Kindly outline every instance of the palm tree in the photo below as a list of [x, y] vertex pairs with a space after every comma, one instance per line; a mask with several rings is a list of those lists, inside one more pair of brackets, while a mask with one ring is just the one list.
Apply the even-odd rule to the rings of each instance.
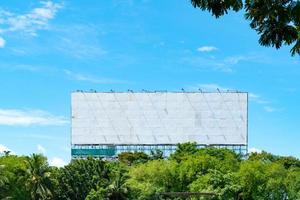
[[9, 181], [5, 173], [5, 167], [4, 165], [0, 165], [0, 199], [5, 199], [6, 195], [5, 196], [5, 192], [7, 189], [7, 185], [9, 182]]
[[127, 199], [126, 197], [128, 193], [128, 189], [125, 183], [126, 179], [126, 175], [119, 170], [116, 173], [116, 174], [112, 183], [108, 186], [107, 190], [108, 196], [110, 200], [120, 200]]
[[8, 181], [7, 176], [6, 178], [4, 170], [5, 166], [4, 165], [0, 165], [0, 188], [2, 188]]
[[26, 172], [25, 170], [26, 176], [25, 174], [26, 180], [26, 187], [30, 193], [31, 197], [31, 199], [35, 200], [48, 199], [52, 196], [51, 190], [51, 183], [50, 176], [51, 172], [46, 159], [44, 156], [37, 154], [33, 154], [32, 156], [27, 158], [25, 162], [26, 162]]

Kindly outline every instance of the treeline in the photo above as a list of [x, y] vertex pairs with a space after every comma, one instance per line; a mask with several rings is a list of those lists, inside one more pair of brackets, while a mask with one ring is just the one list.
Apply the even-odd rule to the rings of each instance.
[[[62, 200], [117, 200], [130, 199], [134, 200], [167, 199], [187, 199], [189, 194], [207, 194], [203, 196], [188, 197], [192, 199], [252, 200], [300, 200], [300, 161], [293, 157], [281, 157], [264, 152], [250, 154], [246, 159], [227, 149], [216, 149], [212, 148], [198, 149], [194, 143], [179, 144], [177, 150], [167, 159], [163, 159], [160, 151], [152, 152], [151, 156], [140, 152], [120, 154], [117, 160], [111, 161], [90, 158], [84, 159], [75, 159], [63, 168], [50, 167], [45, 156], [34, 154], [29, 157], [9, 155], [0, 157], [0, 199], [33, 200], [47, 199]], [[165, 194], [174, 194], [171, 197]], [[187, 195], [179, 197], [179, 194]]]

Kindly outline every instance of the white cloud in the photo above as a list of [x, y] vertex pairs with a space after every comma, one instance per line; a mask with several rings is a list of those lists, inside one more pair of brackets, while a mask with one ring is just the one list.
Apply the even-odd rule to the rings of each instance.
[[52, 136], [43, 134], [25, 134], [21, 137], [30, 138], [38, 139], [47, 140], [61, 140], [62, 138]]
[[236, 55], [219, 58], [214, 56], [202, 55], [201, 56], [197, 55], [192, 55], [183, 57], [180, 59], [180, 63], [186, 65], [186, 64], [197, 67], [198, 69], [203, 70], [211, 70], [223, 72], [227, 73], [231, 73], [235, 71], [233, 67], [240, 67], [242, 63], [240, 62], [255, 63], [263, 63], [264, 58], [262, 56], [254, 54], [251, 54], [247, 55]]
[[42, 145], [38, 144], [37, 147], [37, 151], [40, 153], [45, 154], [46, 152], [46, 150]]
[[279, 111], [279, 109], [269, 106], [264, 106], [264, 109], [265, 111], [270, 113]]
[[65, 117], [60, 116], [56, 116], [44, 111], [40, 110], [9, 109], [0, 109], [0, 125], [15, 126], [22, 126], [41, 125], [45, 125], [43, 126], [52, 125], [58, 125], [56, 126], [67, 124], [68, 122]]
[[248, 153], [260, 153], [263, 151], [259, 149], [252, 147], [254, 148], [249, 148], [248, 151]]
[[261, 104], [269, 104], [269, 102], [263, 99], [260, 95], [253, 93], [249, 93], [249, 100], [256, 103]]
[[209, 52], [214, 51], [219, 49], [213, 46], [202, 46], [201, 48], [200, 46], [197, 50], [197, 51], [204, 52]]
[[5, 46], [6, 42], [1, 36], [0, 38], [0, 48], [3, 48]]
[[38, 30], [47, 29], [48, 27], [49, 20], [53, 19], [60, 8], [62, 8], [62, 5], [57, 3], [53, 3], [52, 1], [42, 1], [40, 2], [41, 6], [33, 9], [29, 12], [25, 14], [22, 14], [14, 13], [4, 10], [0, 10], [0, 33], [14, 32], [18, 31], [26, 33], [35, 36], [37, 35], [36, 31]]
[[129, 82], [124, 80], [120, 80], [108, 78], [102, 78], [92, 77], [92, 76], [79, 73], [71, 72], [73, 71], [67, 70], [65, 68], [64, 72], [70, 79], [80, 81], [84, 81], [99, 84], [116, 84], [129, 83]]
[[187, 56], [189, 57], [184, 57], [180, 59], [181, 64], [186, 65], [188, 65], [187, 64], [195, 67], [201, 70], [211, 70], [229, 73], [233, 72], [232, 67], [233, 66], [229, 65], [222, 60], [216, 59], [215, 57], [211, 57], [193, 56]]
[[4, 145], [0, 144], [0, 155], [4, 153], [5, 152], [11, 152], [8, 154], [12, 155], [15, 155], [16, 153]]
[[59, 45], [55, 48], [58, 50], [66, 54], [78, 59], [85, 59], [83, 60], [92, 59], [98, 59], [104, 55], [108, 52], [101, 48], [99, 42], [94, 38], [89, 35], [87, 36], [84, 35], [87, 31], [80, 28], [74, 29], [73, 27], [74, 31], [73, 33], [66, 33], [64, 34], [68, 34], [67, 37], [61, 37], [57, 40], [59, 40]]
[[58, 9], [61, 8], [61, 5], [54, 3], [50, 1], [46, 2], [43, 2], [43, 4], [44, 6], [39, 8], [35, 8], [32, 12], [35, 18], [44, 19], [44, 20], [48, 19], [52, 19], [55, 15]]
[[67, 163], [62, 159], [58, 157], [53, 157], [49, 162], [50, 166], [62, 167], [66, 165]]
[[254, 93], [250, 93], [248, 94], [249, 96], [249, 101], [254, 102], [254, 103], [263, 105], [263, 110], [266, 112], [270, 113], [274, 112], [281, 111], [281, 109], [276, 108], [272, 106], [271, 107], [272, 103], [266, 100], [260, 95]]
[[11, 151], [9, 148], [1, 144], [0, 145], [0, 153], [3, 153], [5, 151]]
[[231, 57], [226, 57], [224, 60], [225, 63], [234, 65], [239, 63], [241, 61], [246, 61], [251, 59], [250, 57], [242, 56], [229, 56]]

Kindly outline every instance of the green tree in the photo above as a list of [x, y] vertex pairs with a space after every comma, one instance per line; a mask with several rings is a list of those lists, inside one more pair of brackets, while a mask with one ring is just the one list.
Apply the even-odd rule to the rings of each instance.
[[1, 175], [0, 175], [4, 180], [4, 185], [0, 186], [0, 199], [12, 199], [25, 200], [30, 199], [30, 195], [25, 186], [25, 172], [26, 168], [25, 161], [27, 158], [22, 156], [8, 155], [6, 156], [0, 156]]
[[[7, 185], [9, 182], [7, 175], [5, 171], [5, 167], [4, 165], [0, 165], [0, 194], [6, 193], [5, 192], [7, 189]], [[4, 197], [0, 195], [0, 198], [2, 198]]]
[[285, 179], [287, 175], [287, 171], [282, 164], [277, 163], [273, 163], [268, 165], [267, 164], [265, 174], [267, 175], [266, 190], [267, 195], [267, 199], [273, 200], [282, 199], [287, 199], [287, 189], [285, 183]]
[[256, 200], [271, 199], [269, 200], [275, 199], [273, 200], [280, 199], [286, 199], [288, 194], [287, 189], [285, 182], [285, 179], [287, 175], [287, 171], [282, 164], [275, 163], [264, 162], [260, 160], [253, 160], [249, 161], [243, 161], [239, 170], [238, 175], [242, 188], [242, 195], [243, 199]]
[[295, 167], [300, 168], [300, 160], [294, 157], [290, 156], [286, 157], [287, 156], [279, 156], [273, 155], [269, 153], [263, 151], [262, 153], [251, 153], [249, 156], [249, 160], [259, 160], [265, 162], [270, 163], [274, 162], [282, 164], [286, 169], [292, 168]]
[[72, 160], [70, 164], [63, 168], [49, 167], [45, 157], [35, 154], [30, 157], [14, 156], [10, 155], [0, 157], [0, 199], [10, 199], [27, 200], [34, 199], [81, 200], [85, 199], [90, 200], [120, 200], [124, 199], [151, 200], [158, 197], [161, 192], [211, 192], [217, 194], [213, 199], [220, 200], [261, 200], [265, 199], [272, 200], [300, 200], [300, 173], [299, 160], [293, 157], [276, 156], [266, 152], [258, 154], [251, 154], [243, 159], [232, 151], [225, 149], [207, 148], [197, 149], [195, 143], [180, 144], [174, 156], [168, 159], [154, 159], [150, 156], [145, 157], [144, 154], [134, 153], [127, 154], [122, 161], [104, 161], [92, 158]]
[[240, 194], [242, 189], [239, 183], [239, 180], [236, 174], [232, 172], [226, 173], [221, 172], [217, 170], [209, 170], [209, 173], [206, 174], [202, 176], [200, 176], [193, 182], [189, 185], [190, 190], [194, 192], [208, 192], [216, 194], [217, 195], [210, 199], [224, 200], [236, 200], [240, 198]]
[[8, 181], [8, 177], [7, 179], [4, 169], [5, 166], [4, 165], [0, 165], [0, 188], [4, 186]]
[[33, 200], [50, 199], [52, 195], [51, 188], [51, 182], [50, 178], [51, 172], [50, 168], [48, 165], [46, 157], [36, 154], [32, 154], [32, 156], [27, 158], [25, 161], [26, 165], [25, 176], [25, 184], [28, 191], [30, 192], [31, 198]]
[[190, 142], [187, 143], [177, 144], [177, 147], [175, 152], [170, 155], [170, 158], [177, 161], [178, 162], [185, 159], [186, 156], [192, 155], [196, 153], [198, 151], [197, 146], [195, 142], [192, 143]]
[[127, 180], [127, 176], [125, 171], [123, 171], [119, 170], [115, 172], [113, 177], [112, 178], [112, 182], [107, 188], [107, 197], [111, 200], [122, 200], [127, 198], [128, 192], [128, 188], [125, 182]]
[[164, 192], [177, 191], [178, 183], [176, 173], [176, 169], [178, 165], [176, 161], [160, 160], [154, 160], [148, 162], [144, 164], [137, 165], [130, 168], [129, 173], [129, 179], [127, 180], [127, 184], [130, 190], [130, 199], [136, 199], [140, 200], [153, 199], [156, 193]]
[[217, 18], [223, 15], [228, 13], [228, 11], [232, 10], [236, 12], [244, 8], [245, 10], [245, 18], [250, 21], [250, 27], [258, 33], [259, 37], [259, 43], [264, 46], [270, 46], [274, 47], [278, 49], [283, 45], [293, 45], [290, 51], [292, 55], [299, 54], [300, 56], [300, 2], [297, 0], [244, 0], [246, 1], [238, 0], [191, 0], [193, 6], [208, 11]]
[[151, 159], [150, 158], [148, 155], [143, 152], [123, 152], [118, 155], [118, 160], [122, 163], [126, 163], [124, 164], [131, 165], [140, 163], [144, 163]]
[[267, 152], [263, 151], [260, 153], [251, 153], [248, 158], [248, 160], [253, 161], [261, 161], [267, 163], [271, 163], [277, 161], [279, 157]]
[[59, 168], [55, 178], [57, 181], [54, 198], [62, 200], [82, 200], [86, 198], [86, 197], [92, 189], [96, 190], [98, 186], [99, 187], [106, 188], [109, 183], [109, 170], [105, 162], [98, 159], [89, 158], [85, 159], [76, 159], [72, 160], [70, 164], [67, 165], [63, 168]]
[[97, 189], [92, 189], [89, 193], [85, 199], [86, 200], [109, 200], [109, 198], [107, 196], [107, 190], [101, 187], [97, 187]]
[[300, 198], [300, 167], [296, 167], [298, 168], [291, 168], [289, 169], [285, 179], [285, 184], [287, 191], [288, 199], [291, 200], [299, 200]]
[[197, 177], [202, 176], [206, 174], [211, 170], [217, 170], [225, 174], [231, 172], [235, 172], [239, 170], [239, 159], [237, 155], [231, 151], [226, 149], [207, 148], [198, 150], [195, 154], [190, 155], [186, 155], [184, 160], [181, 161], [178, 167], [177, 171], [177, 175], [179, 180], [178, 184], [180, 187], [179, 191], [188, 191], [188, 185], [197, 179]]
[[103, 186], [101, 187], [98, 186], [96, 189], [92, 189], [89, 193], [86, 198], [86, 200], [100, 199], [115, 200], [120, 200], [127, 199], [128, 193], [128, 188], [126, 184], [127, 176], [128, 171], [126, 166], [117, 162], [109, 162], [111, 163], [107, 163], [107, 168], [108, 166], [110, 172], [109, 176], [109, 180], [111, 182], [104, 188]]

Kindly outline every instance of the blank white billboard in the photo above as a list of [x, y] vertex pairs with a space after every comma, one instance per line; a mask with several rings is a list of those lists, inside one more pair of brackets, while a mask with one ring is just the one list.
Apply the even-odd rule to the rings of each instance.
[[101, 144], [174, 144], [186, 142], [197, 142], [197, 144], [212, 145], [247, 145], [248, 101], [248, 94], [239, 92], [213, 93], [189, 92], [126, 92], [122, 93], [114, 92], [99, 92], [95, 93], [87, 92], [74, 92], [72, 96], [72, 144], [82, 144], [86, 145]]

